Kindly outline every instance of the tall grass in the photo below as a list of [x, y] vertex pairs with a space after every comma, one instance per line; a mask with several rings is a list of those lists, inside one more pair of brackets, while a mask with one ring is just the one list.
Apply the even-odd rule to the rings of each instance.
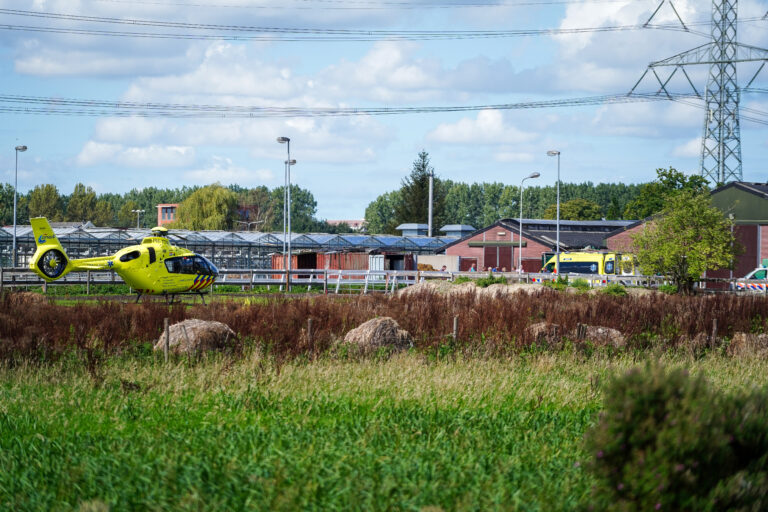
[[[446, 510], [508, 509], [513, 510], [572, 510], [587, 496], [594, 481], [583, 470], [582, 435], [596, 417], [606, 376], [636, 363], [631, 355], [585, 361], [572, 354], [525, 353], [506, 359], [462, 359], [439, 362], [417, 354], [405, 354], [386, 361], [341, 362], [332, 359], [276, 365], [257, 350], [249, 350], [238, 360], [214, 357], [190, 366], [185, 360], [167, 366], [152, 357], [118, 356], [106, 359], [99, 381], [81, 366], [65, 358], [54, 364], [0, 364], [0, 509], [16, 510], [131, 509], [176, 510], [311, 509], [396, 510], [434, 507]], [[669, 358], [671, 365], [686, 364], [692, 371], [716, 375], [715, 385], [747, 387], [766, 383], [765, 362], [711, 356], [700, 360]]]

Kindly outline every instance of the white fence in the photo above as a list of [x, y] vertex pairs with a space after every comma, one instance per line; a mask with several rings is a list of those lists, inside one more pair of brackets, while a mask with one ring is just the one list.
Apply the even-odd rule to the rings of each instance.
[[[459, 277], [477, 279], [489, 276], [486, 272], [397, 271], [387, 270], [332, 270], [292, 269], [289, 278], [286, 270], [254, 270], [220, 270], [214, 288], [229, 285], [238, 286], [245, 290], [257, 286], [278, 287], [282, 290], [290, 289], [294, 286], [307, 286], [309, 290], [322, 290], [326, 293], [339, 293], [353, 291], [361, 293], [378, 292], [391, 293], [400, 287], [413, 285], [423, 281], [435, 279], [453, 281]], [[666, 278], [658, 276], [628, 276], [584, 274], [568, 274], [569, 281], [584, 279], [593, 287], [601, 287], [611, 283], [619, 283], [626, 286], [638, 286], [654, 288], [669, 282]], [[90, 271], [72, 273], [46, 286], [85, 285], [88, 294], [91, 284], [123, 284], [122, 278], [112, 271]], [[0, 289], [7, 287], [24, 287], [44, 285], [44, 281], [27, 268], [0, 268]], [[539, 283], [553, 280], [556, 276], [546, 273], [496, 272], [493, 277], [505, 277], [508, 283]], [[732, 283], [740, 280], [708, 279], [697, 283], [699, 289], [722, 291], [733, 289]], [[765, 293], [765, 288], [751, 291]]]

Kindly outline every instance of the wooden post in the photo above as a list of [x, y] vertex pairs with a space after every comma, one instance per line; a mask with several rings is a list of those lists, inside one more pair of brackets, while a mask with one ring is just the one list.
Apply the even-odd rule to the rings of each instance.
[[456, 342], [458, 337], [459, 317], [457, 314], [453, 319], [453, 332], [452, 337], [454, 342]]
[[323, 292], [326, 296], [328, 292], [328, 273], [327, 269], [324, 269], [323, 284]]
[[47, 281], [43, 281], [42, 288], [44, 294], [48, 293], [47, 292]]
[[310, 316], [307, 321], [307, 336], [308, 344], [311, 345], [312, 343], [312, 334], [313, 320]]
[[164, 347], [164, 358], [166, 364], [169, 358], [169, 320], [166, 316], [164, 319], [164, 326], [165, 340]]
[[89, 269], [86, 274], [86, 295], [89, 295], [90, 287], [91, 276], [91, 272]]
[[716, 343], [717, 332], [718, 328], [718, 322], [716, 317], [714, 317], [712, 323], [712, 332], [710, 342], [710, 348], [714, 348]]

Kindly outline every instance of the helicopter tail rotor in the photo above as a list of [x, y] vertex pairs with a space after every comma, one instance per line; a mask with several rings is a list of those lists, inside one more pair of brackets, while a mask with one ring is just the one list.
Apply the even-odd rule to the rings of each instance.
[[67, 273], [71, 270], [71, 265], [64, 249], [59, 242], [46, 218], [42, 217], [30, 219], [37, 249], [29, 265], [30, 269], [47, 281], [58, 279]]

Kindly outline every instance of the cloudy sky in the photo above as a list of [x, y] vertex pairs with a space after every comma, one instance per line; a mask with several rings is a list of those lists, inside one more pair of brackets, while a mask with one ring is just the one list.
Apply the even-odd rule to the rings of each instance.
[[[709, 42], [705, 34], [657, 29], [556, 33], [511, 37], [396, 40], [380, 37], [381, 31], [504, 31], [638, 26], [646, 22], [662, 0], [0, 0], [0, 95], [167, 104], [313, 108], [465, 106], [560, 100], [627, 93], [650, 63]], [[290, 136], [292, 155], [297, 161], [291, 180], [315, 194], [320, 219], [362, 219], [366, 205], [381, 193], [398, 188], [420, 149], [427, 150], [438, 175], [458, 182], [491, 181], [516, 184], [533, 170], [541, 172], [540, 185], [555, 183], [556, 163], [545, 151], [560, 149], [563, 182], [641, 182], [653, 180], [656, 167], [672, 166], [689, 173], [697, 172], [704, 114], [702, 109], [672, 101], [546, 108], [352, 117], [238, 118], [113, 117], [107, 107], [100, 116], [35, 115], [0, 112], [0, 182], [13, 183], [15, 145], [24, 144], [30, 149], [19, 157], [19, 190], [26, 191], [41, 183], [53, 183], [66, 194], [80, 181], [100, 192], [124, 192], [132, 188], [237, 183], [244, 186], [282, 186], [286, 146], [276, 143], [276, 136]], [[744, 180], [767, 181], [768, 125], [741, 120]], [[742, 0], [739, 4], [740, 42], [768, 48], [768, 0]], [[693, 31], [708, 33], [711, 4], [704, 0], [672, 0], [672, 5]], [[768, 122], [768, 94], [744, 96], [742, 106], [764, 112], [756, 117]], [[653, 18], [653, 25], [680, 27], [668, 0]], [[235, 26], [310, 30], [298, 36], [231, 29]], [[706, 68], [689, 71], [699, 91], [705, 88]], [[335, 33], [334, 40], [320, 39], [331, 31], [368, 31], [366, 37]], [[738, 70], [741, 81], [747, 81], [756, 68], [747, 64]], [[768, 68], [752, 85], [768, 89]], [[690, 85], [672, 80], [675, 92], [690, 92]], [[653, 82], [647, 77], [638, 90], [654, 93]], [[157, 25], [115, 23], [121, 20], [153, 21]]]

